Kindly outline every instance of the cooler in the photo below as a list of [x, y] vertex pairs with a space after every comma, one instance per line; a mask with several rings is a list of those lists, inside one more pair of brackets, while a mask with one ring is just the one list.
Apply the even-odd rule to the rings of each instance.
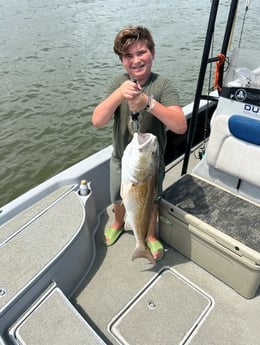
[[258, 205], [241, 198], [192, 175], [184, 175], [183, 177], [163, 192], [162, 199], [160, 203], [160, 235], [161, 239], [212, 274], [230, 286], [244, 297], [252, 299], [255, 295], [260, 283], [260, 209]]

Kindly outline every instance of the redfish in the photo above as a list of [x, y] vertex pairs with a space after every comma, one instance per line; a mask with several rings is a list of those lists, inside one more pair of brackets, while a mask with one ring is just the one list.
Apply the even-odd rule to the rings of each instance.
[[126, 210], [126, 221], [133, 231], [135, 236], [136, 244], [135, 250], [132, 257], [132, 260], [139, 258], [146, 258], [152, 263], [156, 263], [149, 249], [146, 244], [146, 239], [152, 214], [154, 207], [154, 202], [157, 195], [157, 179], [159, 156], [158, 142], [157, 137], [150, 133], [139, 133], [135, 132], [131, 141], [125, 149], [122, 159], [121, 193], [122, 201]]

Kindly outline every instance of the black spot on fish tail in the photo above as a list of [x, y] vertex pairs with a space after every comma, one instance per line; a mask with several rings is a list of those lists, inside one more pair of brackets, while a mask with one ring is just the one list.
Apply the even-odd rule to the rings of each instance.
[[132, 257], [132, 261], [133, 261], [138, 258], [145, 258], [149, 261], [151, 262], [149, 263], [155, 264], [156, 262], [156, 261], [153, 257], [149, 249], [148, 248], [144, 249], [146, 250], [140, 249], [137, 248], [134, 252]]

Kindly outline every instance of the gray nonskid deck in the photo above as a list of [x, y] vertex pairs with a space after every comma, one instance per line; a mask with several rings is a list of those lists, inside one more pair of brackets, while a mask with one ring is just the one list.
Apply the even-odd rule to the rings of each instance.
[[[173, 249], [166, 247], [166, 255], [162, 261], [153, 266], [142, 259], [131, 262], [132, 252], [135, 245], [134, 235], [130, 232], [125, 232], [114, 246], [106, 248], [102, 242], [104, 228], [111, 223], [111, 207], [102, 216], [101, 223], [96, 235], [97, 255], [92, 269], [81, 290], [75, 298], [75, 302], [78, 309], [86, 318], [89, 323], [98, 331], [108, 344], [114, 344], [118, 343], [109, 331], [108, 327], [111, 322], [147, 284], [152, 279], [165, 267], [169, 268], [180, 274], [200, 288], [214, 300], [214, 306], [192, 338], [190, 343], [196, 345], [210, 344], [227, 345], [234, 343], [234, 338], [237, 345], [254, 345], [259, 342], [260, 336], [259, 322], [260, 296], [259, 290], [254, 299], [248, 300], [240, 296], [236, 292]], [[145, 325], [145, 314], [137, 316], [141, 323], [133, 325], [129, 324], [129, 328], [135, 333], [138, 327], [143, 327], [142, 321]], [[168, 295], [176, 296], [176, 293], [172, 287]], [[159, 329], [153, 329], [150, 331], [161, 334]], [[168, 323], [168, 317], [160, 322]], [[173, 310], [172, 315], [176, 314], [179, 310]], [[160, 343], [164, 344], [162, 335]], [[147, 344], [145, 338], [142, 344]], [[170, 315], [168, 310], [166, 315]]]
[[79, 344], [104, 345], [103, 341], [96, 335], [92, 328], [88, 325], [84, 319], [77, 311], [62, 292], [55, 284], [52, 284], [35, 303], [31, 307], [12, 327], [9, 331], [12, 340], [15, 344], [38, 345], [42, 345], [53, 344], [57, 345], [72, 344]]

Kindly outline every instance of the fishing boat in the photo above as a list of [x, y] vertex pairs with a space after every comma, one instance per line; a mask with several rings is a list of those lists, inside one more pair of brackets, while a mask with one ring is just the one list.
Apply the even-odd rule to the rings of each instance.
[[[194, 102], [183, 108], [189, 123], [187, 136], [177, 136], [168, 131], [168, 145], [165, 159], [167, 163], [164, 187], [160, 202], [159, 233], [165, 247], [165, 257], [153, 266], [144, 259], [131, 260], [135, 240], [132, 231], [126, 231], [116, 244], [109, 248], [103, 245], [104, 228], [111, 222], [112, 212], [109, 188], [109, 165], [112, 148], [109, 146], [42, 183], [1, 208], [0, 213], [0, 255], [1, 259], [0, 280], [0, 344], [46, 345], [71, 344], [225, 344], [254, 345], [260, 343], [259, 313], [260, 305], [260, 120], [260, 66], [254, 53], [246, 54], [240, 49], [234, 52], [226, 71], [227, 49], [232, 31], [238, 1], [231, 1], [222, 48], [217, 56], [209, 57], [212, 35], [214, 31], [219, 1], [213, 0], [211, 9]], [[216, 91], [203, 96], [202, 89], [208, 64], [216, 64]]]

